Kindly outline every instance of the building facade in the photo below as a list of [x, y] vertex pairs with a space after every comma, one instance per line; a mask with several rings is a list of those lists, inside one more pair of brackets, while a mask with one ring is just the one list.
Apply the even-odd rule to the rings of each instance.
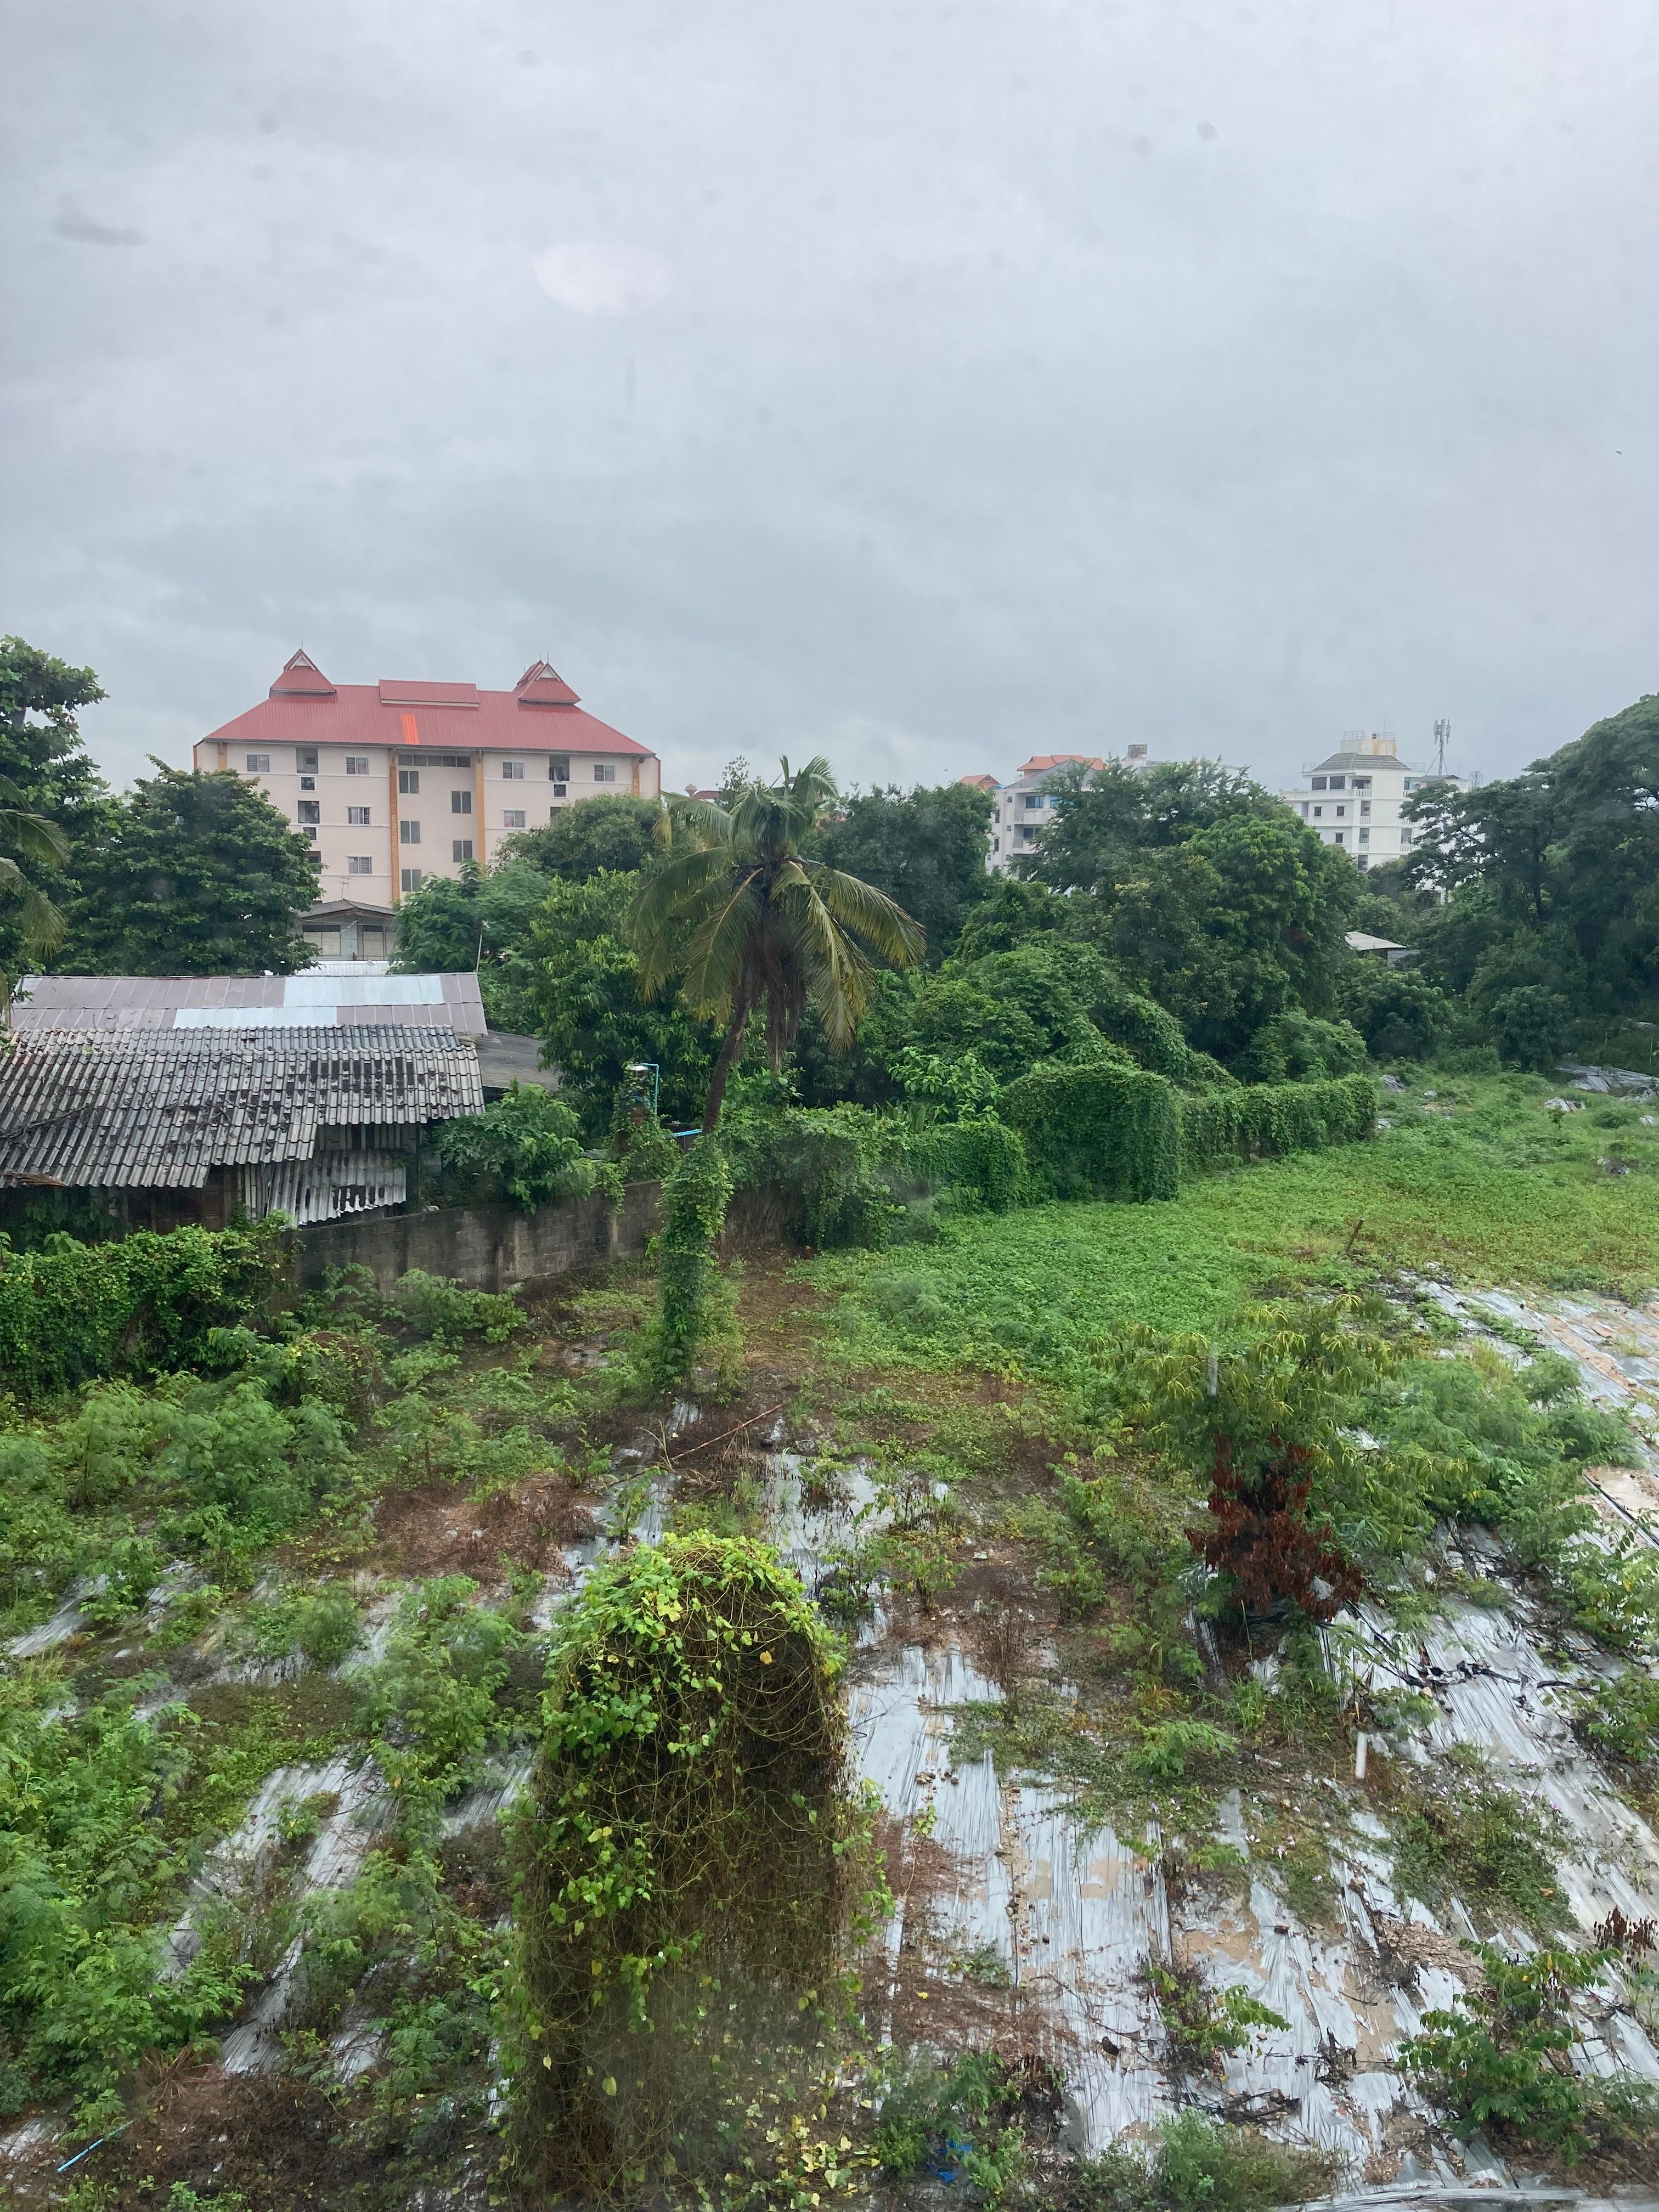
[[1413, 830], [1401, 813], [1406, 797], [1435, 782], [1458, 787], [1462, 779], [1452, 775], [1429, 772], [1399, 759], [1395, 738], [1375, 736], [1345, 738], [1341, 750], [1305, 771], [1304, 787], [1279, 793], [1284, 800], [1323, 842], [1347, 851], [1361, 870], [1400, 859], [1413, 849]]
[[655, 798], [660, 788], [659, 761], [650, 750], [582, 710], [576, 694], [544, 660], [534, 662], [511, 691], [483, 691], [472, 684], [384, 679], [376, 684], [333, 684], [303, 652], [295, 653], [271, 686], [267, 699], [199, 741], [193, 751], [198, 769], [231, 771], [257, 784], [318, 849], [323, 869], [319, 905], [306, 927], [325, 956], [380, 958], [390, 949], [398, 902], [431, 877], [455, 877], [469, 861], [487, 865], [513, 834], [538, 826], [583, 798], [619, 794]]
[[[1058, 800], [1050, 786], [1054, 771], [1073, 765], [1091, 772], [1106, 765], [1101, 757], [1066, 754], [1034, 757], [1024, 764], [1012, 781], [1000, 786], [985, 775], [962, 779], [992, 793], [994, 813], [988, 840], [987, 866], [992, 873], [1006, 874], [1018, 858], [1033, 856]], [[1148, 748], [1137, 743], [1127, 747], [1121, 764], [1134, 770], [1148, 766]]]

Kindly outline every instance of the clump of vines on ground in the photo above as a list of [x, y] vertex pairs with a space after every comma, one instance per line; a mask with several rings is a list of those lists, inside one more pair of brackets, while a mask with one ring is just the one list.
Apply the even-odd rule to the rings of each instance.
[[848, 1958], [866, 1936], [874, 1905], [869, 1817], [850, 1795], [835, 1647], [797, 1581], [763, 1544], [700, 1534], [629, 1551], [592, 1577], [567, 1617], [544, 1702], [544, 1748], [519, 1836], [524, 2016], [520, 2148], [526, 2169], [544, 2184], [601, 2196], [625, 2195], [679, 2175], [743, 2194], [795, 2154], [803, 2107], [815, 2110], [853, 2022]]

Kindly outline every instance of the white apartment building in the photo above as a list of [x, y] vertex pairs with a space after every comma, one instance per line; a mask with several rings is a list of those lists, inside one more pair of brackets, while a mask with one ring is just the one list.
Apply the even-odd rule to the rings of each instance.
[[231, 771], [254, 781], [319, 850], [323, 869], [319, 902], [304, 927], [324, 957], [380, 957], [391, 947], [397, 903], [432, 876], [455, 877], [467, 862], [489, 863], [505, 840], [585, 798], [610, 794], [659, 795], [660, 763], [653, 751], [583, 711], [574, 691], [545, 661], [535, 661], [511, 691], [482, 691], [475, 684], [397, 679], [335, 686], [301, 650], [289, 658], [264, 701], [202, 739], [193, 750], [198, 769]]
[[[1033, 757], [1010, 783], [1000, 786], [987, 775], [962, 779], [992, 794], [994, 812], [988, 838], [987, 867], [993, 873], [1008, 873], [1018, 858], [1032, 855], [1058, 802], [1049, 783], [1055, 770], [1073, 765], [1092, 772], [1106, 765], [1102, 757], [1066, 754]], [[1148, 764], [1146, 744], [1128, 745], [1122, 765], [1142, 769]]]
[[1400, 811], [1407, 796], [1434, 782], [1459, 785], [1461, 777], [1428, 771], [1398, 759], [1396, 739], [1373, 735], [1345, 737], [1341, 750], [1305, 771], [1306, 787], [1279, 793], [1284, 801], [1326, 842], [1348, 851], [1361, 870], [1398, 859], [1412, 849], [1413, 833]]

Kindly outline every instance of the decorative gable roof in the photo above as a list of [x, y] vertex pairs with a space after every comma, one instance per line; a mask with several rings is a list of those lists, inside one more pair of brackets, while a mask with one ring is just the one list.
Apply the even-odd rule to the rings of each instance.
[[334, 697], [337, 689], [301, 648], [291, 656], [270, 689], [270, 697]]
[[514, 689], [520, 704], [532, 706], [573, 706], [578, 703], [579, 696], [545, 660], [538, 659], [527, 669]]

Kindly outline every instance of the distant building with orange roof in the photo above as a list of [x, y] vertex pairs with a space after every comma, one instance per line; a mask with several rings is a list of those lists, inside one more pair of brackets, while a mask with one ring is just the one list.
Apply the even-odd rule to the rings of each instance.
[[[1058, 801], [1051, 785], [1056, 771], [1073, 766], [1092, 774], [1107, 765], [1103, 757], [1066, 753], [1033, 756], [1011, 782], [999, 786], [979, 777], [961, 779], [993, 790], [994, 814], [988, 842], [987, 866], [992, 873], [1008, 873], [1018, 859], [1032, 856]], [[1133, 770], [1145, 769], [1149, 764], [1147, 745], [1137, 743], [1127, 747], [1119, 764]]]

